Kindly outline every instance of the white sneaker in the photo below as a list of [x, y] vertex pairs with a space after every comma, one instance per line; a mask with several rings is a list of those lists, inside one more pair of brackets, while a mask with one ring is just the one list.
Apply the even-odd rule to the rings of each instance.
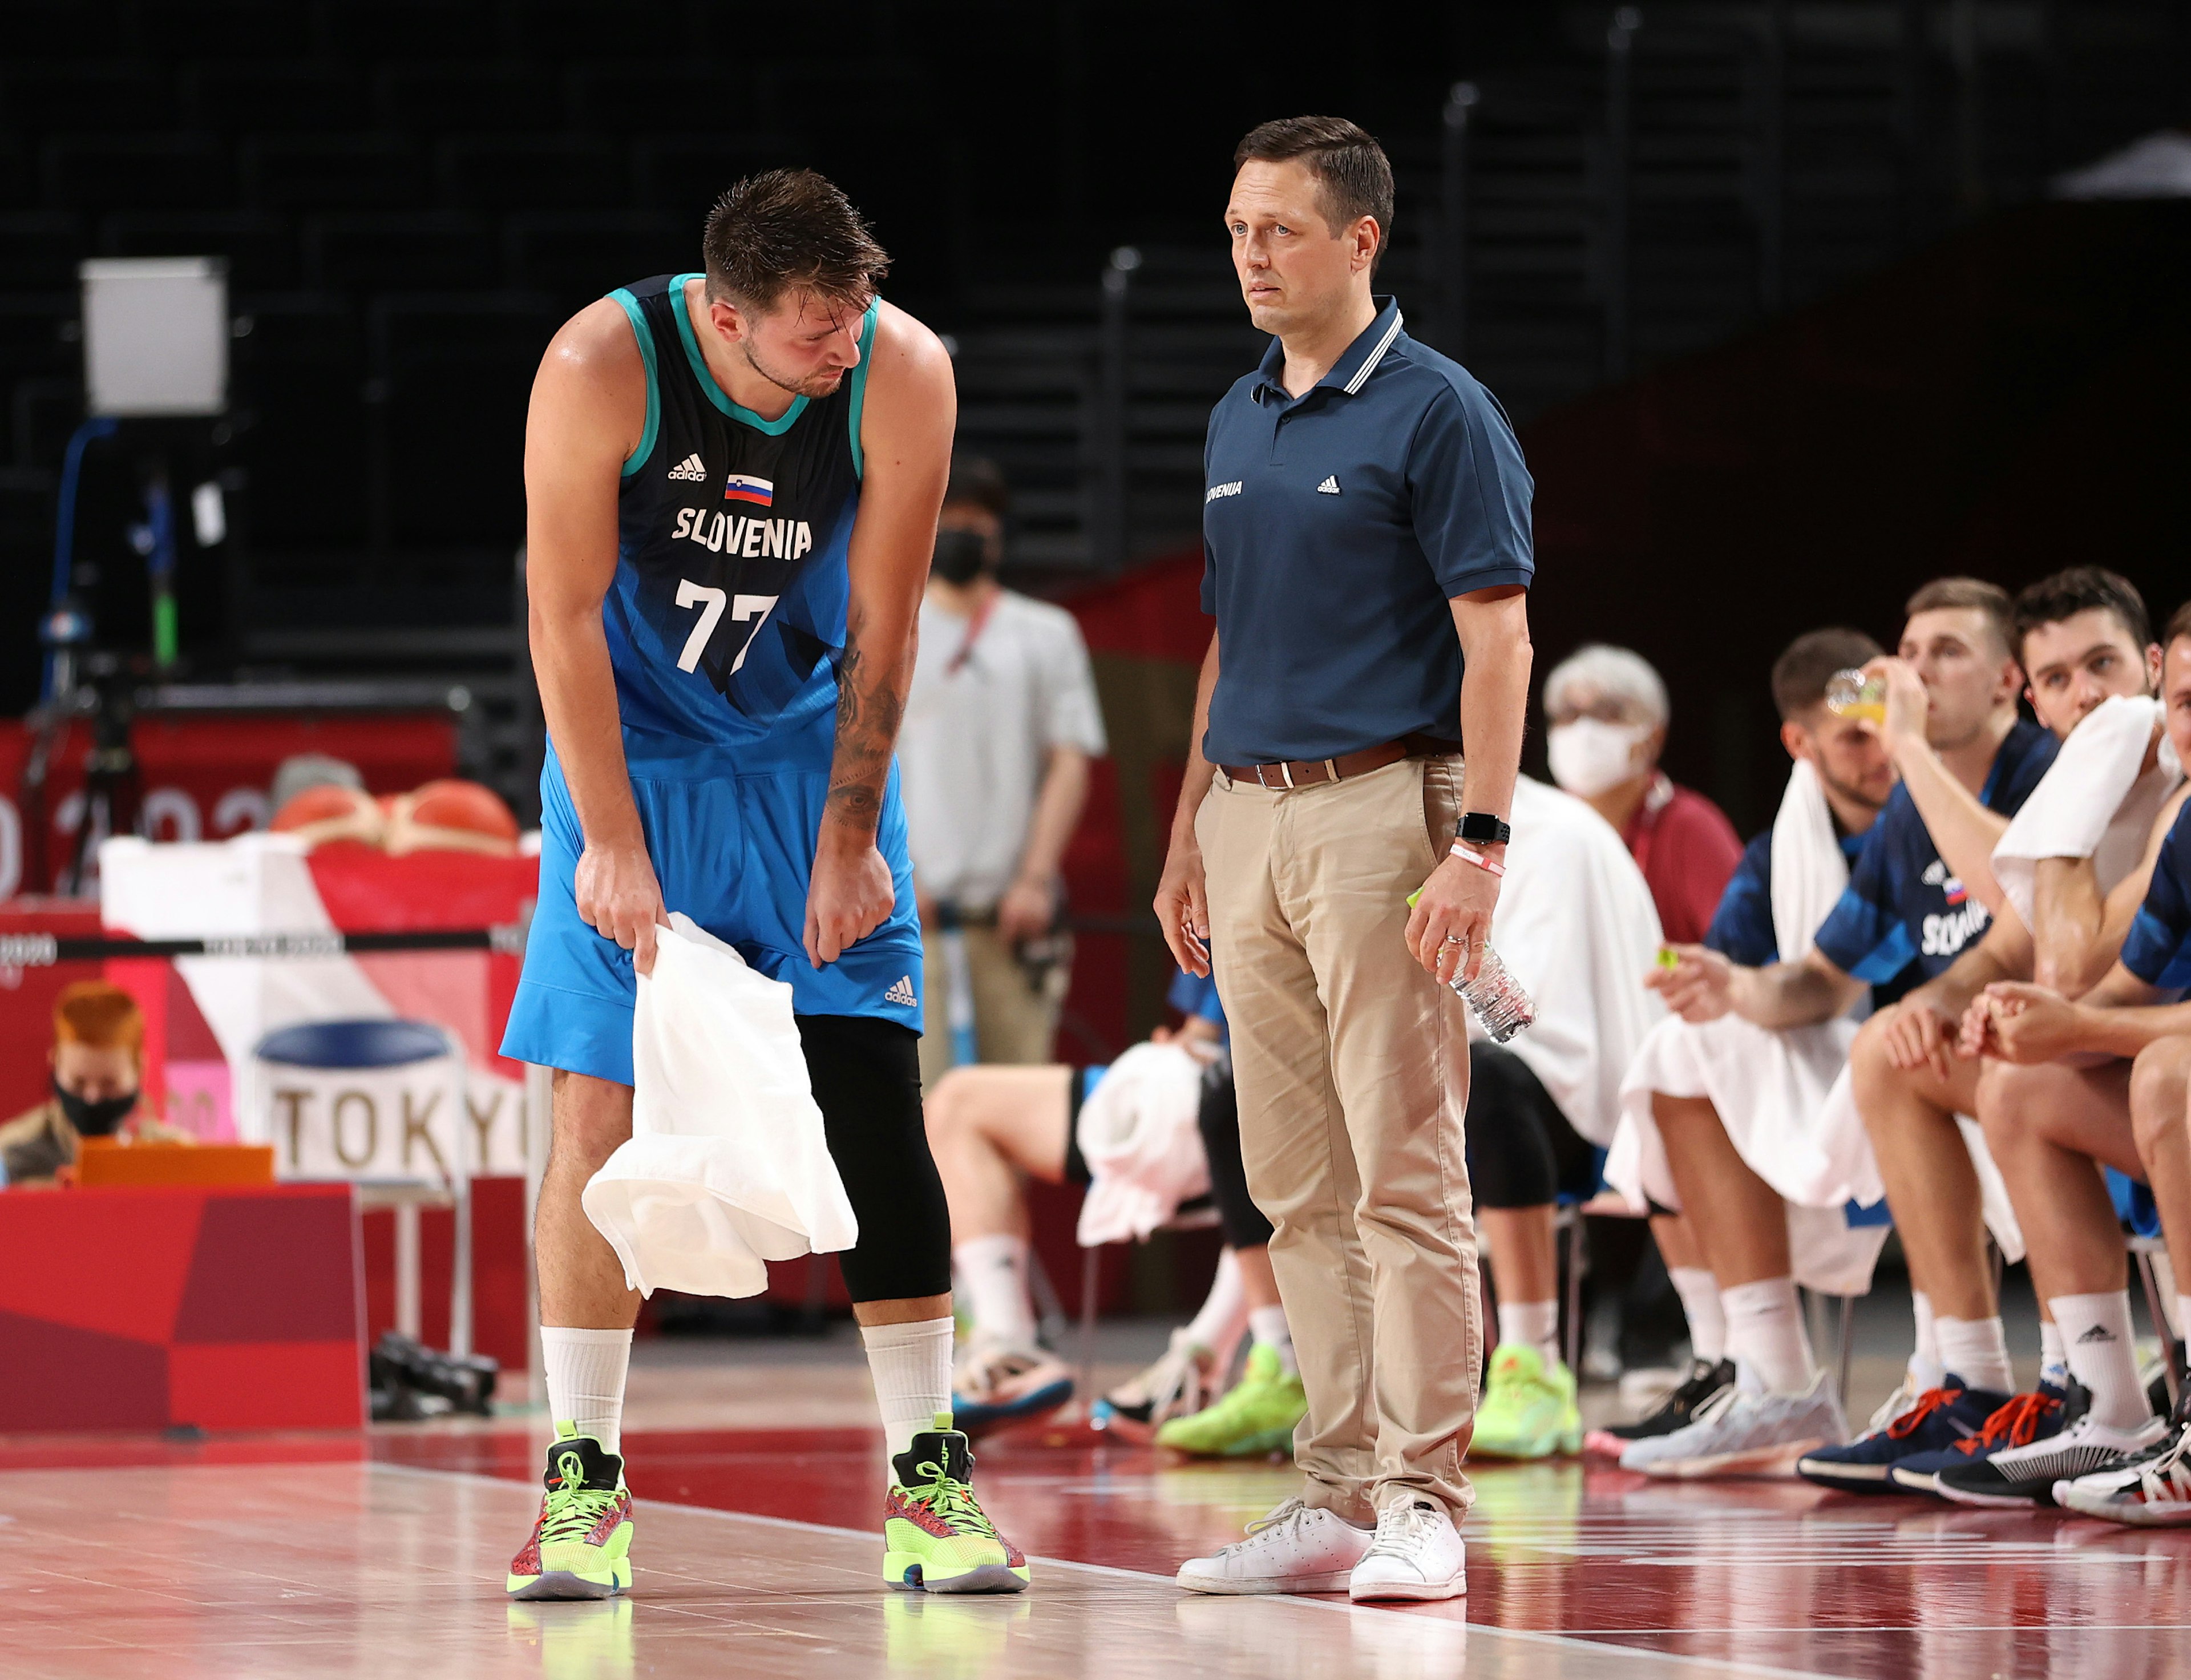
[[1347, 1589], [1350, 1576], [1372, 1546], [1373, 1533], [1356, 1527], [1329, 1510], [1310, 1507], [1297, 1497], [1288, 1499], [1263, 1518], [1248, 1525], [1246, 1537], [1223, 1547], [1211, 1556], [1192, 1559], [1180, 1568], [1175, 1580], [1183, 1590], [1209, 1594], [1251, 1594], [1335, 1592]]
[[1819, 1370], [1805, 1392], [1791, 1395], [1742, 1387], [1733, 1388], [1699, 1413], [1693, 1423], [1669, 1435], [1636, 1441], [1622, 1454], [1620, 1468], [1667, 1478], [1688, 1479], [1722, 1476], [1788, 1474], [1803, 1456], [1822, 1447], [1843, 1444], [1849, 1439], [1848, 1427], [1827, 1372]]
[[1411, 1497], [1388, 1505], [1381, 1513], [1373, 1545], [1352, 1572], [1348, 1586], [1352, 1601], [1398, 1600], [1440, 1600], [1462, 1596], [1466, 1592], [1464, 1544], [1443, 1505]]
[[2171, 1527], [2191, 1524], [2191, 1427], [2179, 1427], [2175, 1433], [2160, 1438], [2151, 1449], [2119, 1466], [2055, 1484], [2052, 1494], [2057, 1505], [2090, 1516], [2141, 1527]]

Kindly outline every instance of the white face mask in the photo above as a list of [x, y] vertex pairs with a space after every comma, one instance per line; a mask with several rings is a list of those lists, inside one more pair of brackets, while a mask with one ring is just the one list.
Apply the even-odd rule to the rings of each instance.
[[1549, 766], [1554, 781], [1564, 790], [1585, 799], [1602, 794], [1638, 774], [1644, 767], [1639, 749], [1653, 732], [1648, 726], [1623, 726], [1587, 717], [1550, 729], [1547, 737]]

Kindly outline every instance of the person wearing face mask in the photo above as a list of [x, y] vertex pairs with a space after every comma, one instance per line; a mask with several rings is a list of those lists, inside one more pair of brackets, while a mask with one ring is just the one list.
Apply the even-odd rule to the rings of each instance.
[[960, 1060], [1014, 1064], [1048, 1063], [1070, 965], [1069, 942], [1059, 931], [1061, 860], [1085, 806], [1090, 760], [1107, 750], [1104, 730], [1085, 645], [1069, 612], [1000, 586], [997, 574], [1004, 553], [1010, 495], [1000, 471], [988, 460], [962, 458], [953, 464], [919, 620], [919, 651], [897, 748], [925, 953], [925, 1022], [920, 1052], [925, 1089]]
[[1592, 643], [1576, 651], [1551, 671], [1543, 691], [1550, 773], [1558, 786], [1589, 803], [1619, 832], [1645, 875], [1669, 942], [1687, 943], [1701, 940], [1744, 850], [1733, 825], [1718, 806], [1700, 793], [1676, 784], [1659, 767], [1670, 717], [1665, 686], [1656, 670], [1636, 652]]
[[52, 1094], [45, 1102], [0, 1127], [0, 1181], [9, 1186], [49, 1185], [62, 1169], [74, 1165], [83, 1137], [112, 1136], [132, 1142], [188, 1142], [187, 1135], [161, 1123], [140, 1109], [144, 1022], [137, 1005], [128, 993], [105, 981], [84, 981], [65, 987], [56, 999], [54, 1045], [48, 1053]]

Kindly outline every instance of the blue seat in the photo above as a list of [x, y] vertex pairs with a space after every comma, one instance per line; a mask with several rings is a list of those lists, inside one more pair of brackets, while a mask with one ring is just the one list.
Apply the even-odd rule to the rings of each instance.
[[2148, 1186], [2111, 1167], [2104, 1169], [2105, 1177], [2115, 1211], [2126, 1231], [2137, 1237], [2153, 1239], [2161, 1236], [2158, 1210]]
[[441, 1029], [425, 1022], [394, 1019], [361, 1019], [299, 1023], [269, 1034], [259, 1043], [257, 1052], [260, 1060], [289, 1066], [323, 1069], [348, 1069], [398, 1067], [447, 1056], [452, 1051], [449, 1040]]

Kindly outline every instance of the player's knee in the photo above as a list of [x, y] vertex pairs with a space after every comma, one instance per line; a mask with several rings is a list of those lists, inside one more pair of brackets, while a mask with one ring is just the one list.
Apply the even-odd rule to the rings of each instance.
[[1852, 1081], [1860, 1099], [1867, 1091], [1878, 1089], [1897, 1071], [1887, 1056], [1886, 1031], [1887, 1017], [1875, 1015], [1864, 1023], [1852, 1043], [1848, 1056]]
[[2045, 1118], [2050, 1108], [2044, 1088], [2050, 1081], [2051, 1069], [1988, 1062], [1978, 1075], [1977, 1114], [1989, 1147], [1997, 1160], [2013, 1158], [2044, 1136]]
[[923, 1106], [924, 1123], [931, 1149], [941, 1151], [953, 1142], [968, 1129], [970, 1105], [967, 1100], [970, 1075], [976, 1070], [961, 1067], [949, 1069], [925, 1096]]
[[2154, 1148], [2178, 1134], [2186, 1124], [2187, 1092], [2191, 1092], [2191, 1037], [2173, 1037], [2149, 1044], [2134, 1061], [2130, 1084], [2130, 1099], [2133, 1130], [2141, 1158], [2148, 1157]]
[[560, 1071], [555, 1075], [552, 1114], [552, 1153], [584, 1168], [590, 1175], [632, 1134], [632, 1088], [584, 1075]]

